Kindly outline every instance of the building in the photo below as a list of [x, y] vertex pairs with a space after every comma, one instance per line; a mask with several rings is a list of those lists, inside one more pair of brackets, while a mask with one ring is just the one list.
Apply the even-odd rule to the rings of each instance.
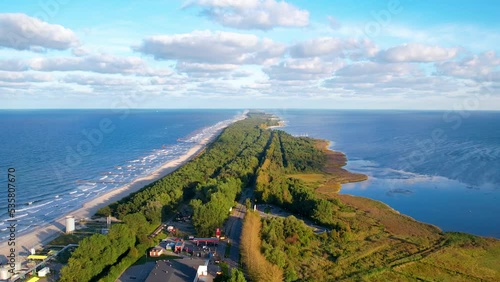
[[64, 231], [68, 234], [72, 234], [75, 229], [75, 217], [73, 216], [66, 216], [66, 223], [65, 228], [66, 226], [66, 231]]
[[46, 275], [50, 273], [50, 269], [49, 267], [45, 267], [43, 268], [40, 270], [39, 270], [37, 275], [40, 277], [43, 277], [48, 276]]
[[157, 246], [155, 247], [149, 251], [149, 256], [152, 257], [158, 257], [162, 255], [166, 252], [166, 249], [160, 246]]
[[215, 237], [211, 237], [213, 238], [195, 238], [192, 240], [197, 246], [202, 245], [208, 245], [217, 246], [219, 242], [219, 239]]
[[182, 241], [177, 241], [174, 246], [174, 251], [175, 253], [179, 253], [182, 252], [183, 249], [185, 244], [184, 245], [184, 241], [180, 240]]
[[207, 264], [205, 260], [197, 259], [177, 259], [173, 260], [159, 260], [155, 262], [155, 265], [147, 277], [145, 282], [182, 282], [205, 281], [211, 281], [215, 278], [205, 271], [205, 267], [199, 268], [199, 266], [206, 266]]

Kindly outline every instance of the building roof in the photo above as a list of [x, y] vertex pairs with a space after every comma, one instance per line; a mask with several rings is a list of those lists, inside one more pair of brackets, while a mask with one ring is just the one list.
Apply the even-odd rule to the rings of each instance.
[[[199, 260], [181, 259], [183, 260], [161, 260], [157, 261], [155, 266], [148, 276], [145, 282], [192, 282], [196, 276], [197, 271], [197, 267], [200, 263]], [[196, 269], [192, 267], [196, 265]]]
[[206, 241], [213, 242], [218, 241], [220, 240], [216, 237], [213, 237], [209, 238], [195, 238], [191, 241]]
[[41, 260], [43, 260], [47, 258], [49, 256], [41, 255], [30, 255], [29, 254], [28, 259]]

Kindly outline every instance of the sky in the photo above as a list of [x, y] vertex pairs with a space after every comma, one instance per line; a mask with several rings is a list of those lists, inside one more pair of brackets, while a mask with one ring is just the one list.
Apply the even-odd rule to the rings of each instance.
[[495, 1], [366, 0], [362, 1], [340, 0], [178, 0], [94, 1], [56, 0], [18, 1], [6, 0], [0, 2], [0, 109], [65, 108], [308, 108], [355, 109], [500, 110], [500, 5]]

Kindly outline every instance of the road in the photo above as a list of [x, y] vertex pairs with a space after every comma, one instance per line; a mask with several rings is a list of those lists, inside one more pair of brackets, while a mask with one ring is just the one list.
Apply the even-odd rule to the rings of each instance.
[[224, 230], [227, 237], [227, 242], [219, 245], [218, 251], [221, 256], [224, 256], [226, 247], [228, 242], [232, 243], [231, 244], [230, 250], [228, 258], [224, 258], [224, 261], [232, 268], [238, 268], [239, 264], [240, 255], [239, 251], [240, 239], [242, 231], [243, 223], [243, 219], [246, 212], [246, 208], [244, 204], [245, 200], [253, 197], [253, 188], [248, 187], [241, 194], [239, 201], [233, 210], [230, 216], [226, 222]]

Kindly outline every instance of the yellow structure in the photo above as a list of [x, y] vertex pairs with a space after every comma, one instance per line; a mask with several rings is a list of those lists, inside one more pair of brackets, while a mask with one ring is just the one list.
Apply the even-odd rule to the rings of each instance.
[[37, 260], [44, 260], [49, 256], [41, 255], [30, 255], [26, 258], [30, 259]]
[[41, 279], [37, 277], [32, 277], [29, 279], [25, 281], [28, 282], [35, 282]]

